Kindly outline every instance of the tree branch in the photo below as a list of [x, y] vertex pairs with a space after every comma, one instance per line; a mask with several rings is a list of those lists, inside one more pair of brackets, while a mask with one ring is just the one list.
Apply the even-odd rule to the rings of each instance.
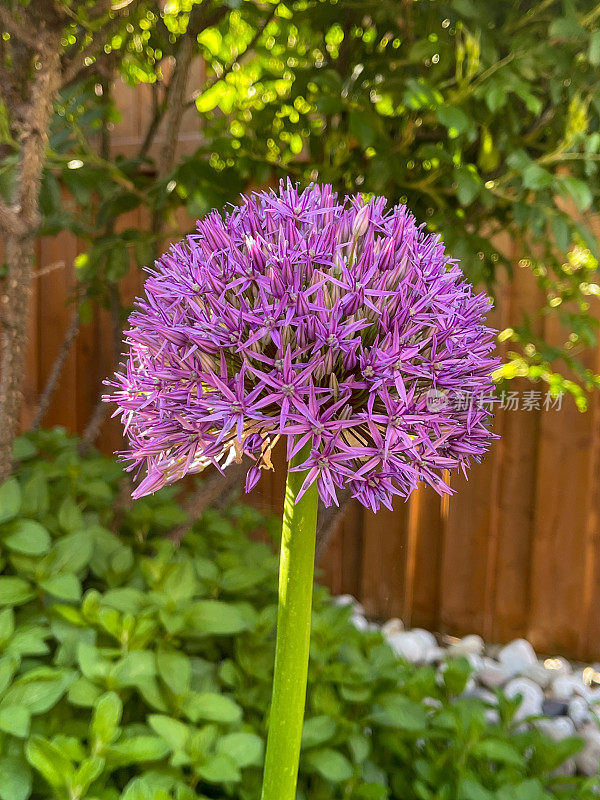
[[[173, 72], [170, 80], [166, 87], [162, 103], [157, 104], [150, 124], [139, 152], [139, 157], [145, 157], [151, 147], [161, 122], [166, 115], [172, 119], [167, 124], [168, 129], [165, 135], [165, 143], [159, 165], [159, 177], [163, 177], [169, 172], [173, 165], [182, 113], [193, 103], [185, 103], [183, 99], [189, 78], [189, 71], [194, 55], [195, 40], [202, 31], [218, 23], [230, 10], [225, 6], [221, 6], [208, 15], [203, 5], [195, 5], [190, 14], [187, 30], [182, 37]], [[169, 137], [173, 132], [177, 135], [172, 140], [172, 147], [168, 147]], [[170, 162], [170, 166], [161, 172], [162, 165]]]
[[39, 429], [50, 404], [53, 395], [57, 385], [72, 345], [80, 329], [80, 313], [82, 300], [80, 299], [74, 312], [55, 361], [40, 398], [37, 410], [31, 424], [31, 430], [35, 431]]
[[26, 24], [25, 22], [15, 19], [10, 10], [0, 4], [0, 26], [9, 33], [11, 37], [15, 37], [29, 48], [36, 52], [40, 49], [40, 38], [37, 34], [34, 26]]
[[9, 235], [18, 236], [22, 235], [24, 232], [24, 226], [16, 210], [10, 207], [0, 200], [0, 229]]
[[92, 40], [77, 53], [63, 63], [62, 74], [62, 82], [63, 86], [76, 80], [90, 66], [87, 62], [96, 58], [111, 38], [122, 26], [124, 20], [140, 5], [140, 0], [131, 0], [128, 4], [119, 8], [117, 14], [109, 19], [98, 31], [92, 34]]

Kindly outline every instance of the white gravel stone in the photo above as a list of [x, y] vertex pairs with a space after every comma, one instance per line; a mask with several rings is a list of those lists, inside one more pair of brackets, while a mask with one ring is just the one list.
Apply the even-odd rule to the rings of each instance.
[[492, 706], [497, 706], [498, 702], [497, 696], [491, 691], [482, 687], [477, 687], [471, 695], [475, 697]]
[[458, 641], [451, 644], [447, 649], [448, 654], [454, 656], [464, 656], [475, 655], [480, 656], [483, 654], [485, 646], [483, 639], [477, 635], [467, 635]]
[[371, 630], [372, 623], [367, 620], [365, 616], [357, 613], [353, 613], [350, 618], [350, 621], [358, 630], [365, 631]]
[[384, 636], [388, 637], [390, 635], [403, 632], [405, 629], [402, 620], [395, 618], [391, 618], [382, 625], [381, 630]]
[[581, 696], [585, 698], [589, 697], [590, 689], [574, 675], [559, 674], [552, 682], [547, 692], [548, 696], [553, 699], [561, 700], [567, 702], [574, 696]]
[[466, 658], [474, 672], [476, 678], [478, 673], [479, 673], [483, 666], [483, 657], [480, 655], [471, 653], [464, 656]]
[[[596, 706], [594, 705], [600, 704], [600, 687], [593, 687], [588, 689], [587, 698], [591, 706]], [[595, 710], [598, 711], [598, 709]]]
[[429, 664], [436, 664], [442, 661], [446, 654], [446, 649], [439, 647], [429, 649], [426, 654], [424, 659], [424, 663]]
[[584, 748], [574, 757], [578, 770], [582, 773], [587, 776], [595, 775], [599, 769], [600, 761], [600, 731], [594, 723], [588, 723], [582, 727], [578, 734], [584, 739]]
[[388, 642], [398, 657], [413, 663], [418, 663], [424, 661], [426, 657], [428, 648], [423, 641], [423, 637], [415, 636], [412, 631], [401, 632], [395, 633], [387, 637]]
[[349, 594], [345, 594], [334, 597], [334, 601], [335, 605], [342, 606], [352, 606], [355, 614], [363, 616], [365, 615], [365, 611], [364, 607], [360, 604], [358, 600]]
[[549, 737], [555, 741], [559, 741], [575, 734], [575, 726], [573, 722], [570, 718], [562, 716], [563, 717], [547, 718], [538, 719], [534, 722], [535, 726]]
[[574, 758], [568, 759], [550, 774], [554, 777], [571, 777], [575, 775], [577, 771], [577, 767], [576, 762]]
[[506, 667], [514, 675], [520, 674], [525, 669], [533, 665], [537, 664], [538, 660], [532, 645], [525, 639], [516, 639], [501, 649], [499, 653], [498, 659], [502, 665]]
[[577, 729], [581, 728], [587, 722], [591, 721], [592, 717], [587, 700], [582, 697], [576, 696], [570, 700], [568, 707], [568, 714]]
[[483, 686], [492, 689], [497, 688], [502, 686], [512, 677], [512, 673], [504, 666], [498, 662], [488, 657], [484, 657], [482, 665], [477, 674], [477, 678]]
[[573, 672], [571, 665], [568, 660], [561, 656], [558, 656], [549, 658], [544, 661], [544, 665], [547, 670], [555, 675], [558, 674], [569, 675]]
[[490, 725], [498, 725], [500, 722], [500, 715], [497, 709], [491, 708], [485, 710], [485, 715], [486, 722]]
[[544, 698], [544, 694], [541, 688], [534, 682], [526, 678], [514, 678], [508, 682], [504, 688], [504, 691], [508, 698], [513, 698], [518, 695], [522, 695], [522, 702], [515, 715], [515, 719], [519, 721], [533, 715], [539, 715], [542, 711], [542, 705]]
[[419, 639], [427, 650], [436, 649], [438, 648], [438, 643], [435, 635], [428, 631], [424, 629], [420, 628], [414, 628], [409, 631], [411, 634]]
[[543, 664], [538, 662], [522, 670], [521, 675], [530, 679], [536, 683], [543, 689], [547, 689], [551, 682], [555, 679], [556, 675], [553, 671], [547, 669]]

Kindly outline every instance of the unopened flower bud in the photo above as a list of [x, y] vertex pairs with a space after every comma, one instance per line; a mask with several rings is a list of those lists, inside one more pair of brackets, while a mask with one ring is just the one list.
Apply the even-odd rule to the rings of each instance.
[[370, 210], [370, 205], [365, 205], [359, 210], [354, 219], [352, 229], [352, 235], [355, 237], [362, 237], [367, 231], [369, 226]]

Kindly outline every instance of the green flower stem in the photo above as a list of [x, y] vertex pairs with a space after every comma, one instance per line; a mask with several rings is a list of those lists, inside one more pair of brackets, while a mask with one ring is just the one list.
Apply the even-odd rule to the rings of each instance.
[[[275, 667], [262, 793], [262, 800], [295, 800], [300, 748], [306, 698], [317, 518], [318, 498], [316, 482], [311, 485], [297, 504], [296, 498], [306, 476], [306, 472], [291, 472], [288, 468], [284, 506], [279, 578], [279, 599]], [[305, 447], [290, 463], [290, 467], [305, 460], [309, 454]]]

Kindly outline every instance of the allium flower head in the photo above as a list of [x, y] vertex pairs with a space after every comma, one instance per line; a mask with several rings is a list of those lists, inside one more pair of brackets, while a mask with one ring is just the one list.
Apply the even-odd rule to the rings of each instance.
[[[197, 230], [159, 259], [145, 284], [146, 298], [138, 301], [127, 334], [129, 352], [109, 399], [118, 404], [130, 443], [129, 470], [145, 466], [148, 472], [133, 494], [139, 497], [211, 464], [221, 469], [246, 454], [251, 460], [245, 490], [253, 488], [262, 469], [271, 467], [271, 450], [280, 437], [286, 438], [288, 459], [310, 444], [310, 454], [294, 468], [308, 472], [302, 492], [316, 479], [320, 496], [326, 505], [337, 502], [336, 491], [345, 486], [367, 508], [391, 507], [392, 495], [407, 497], [422, 479], [440, 492], [450, 491], [442, 472], [480, 460], [493, 436], [488, 429], [493, 388], [490, 374], [498, 362], [491, 356], [494, 332], [485, 326], [489, 298], [474, 293], [436, 235], [427, 234], [403, 204], [387, 210], [385, 197], [364, 201], [359, 195], [339, 200], [330, 186], [313, 186], [301, 192], [288, 182], [275, 191], [252, 194], [222, 217], [215, 211], [197, 223]], [[476, 402], [452, 403], [452, 395], [466, 392]]]

